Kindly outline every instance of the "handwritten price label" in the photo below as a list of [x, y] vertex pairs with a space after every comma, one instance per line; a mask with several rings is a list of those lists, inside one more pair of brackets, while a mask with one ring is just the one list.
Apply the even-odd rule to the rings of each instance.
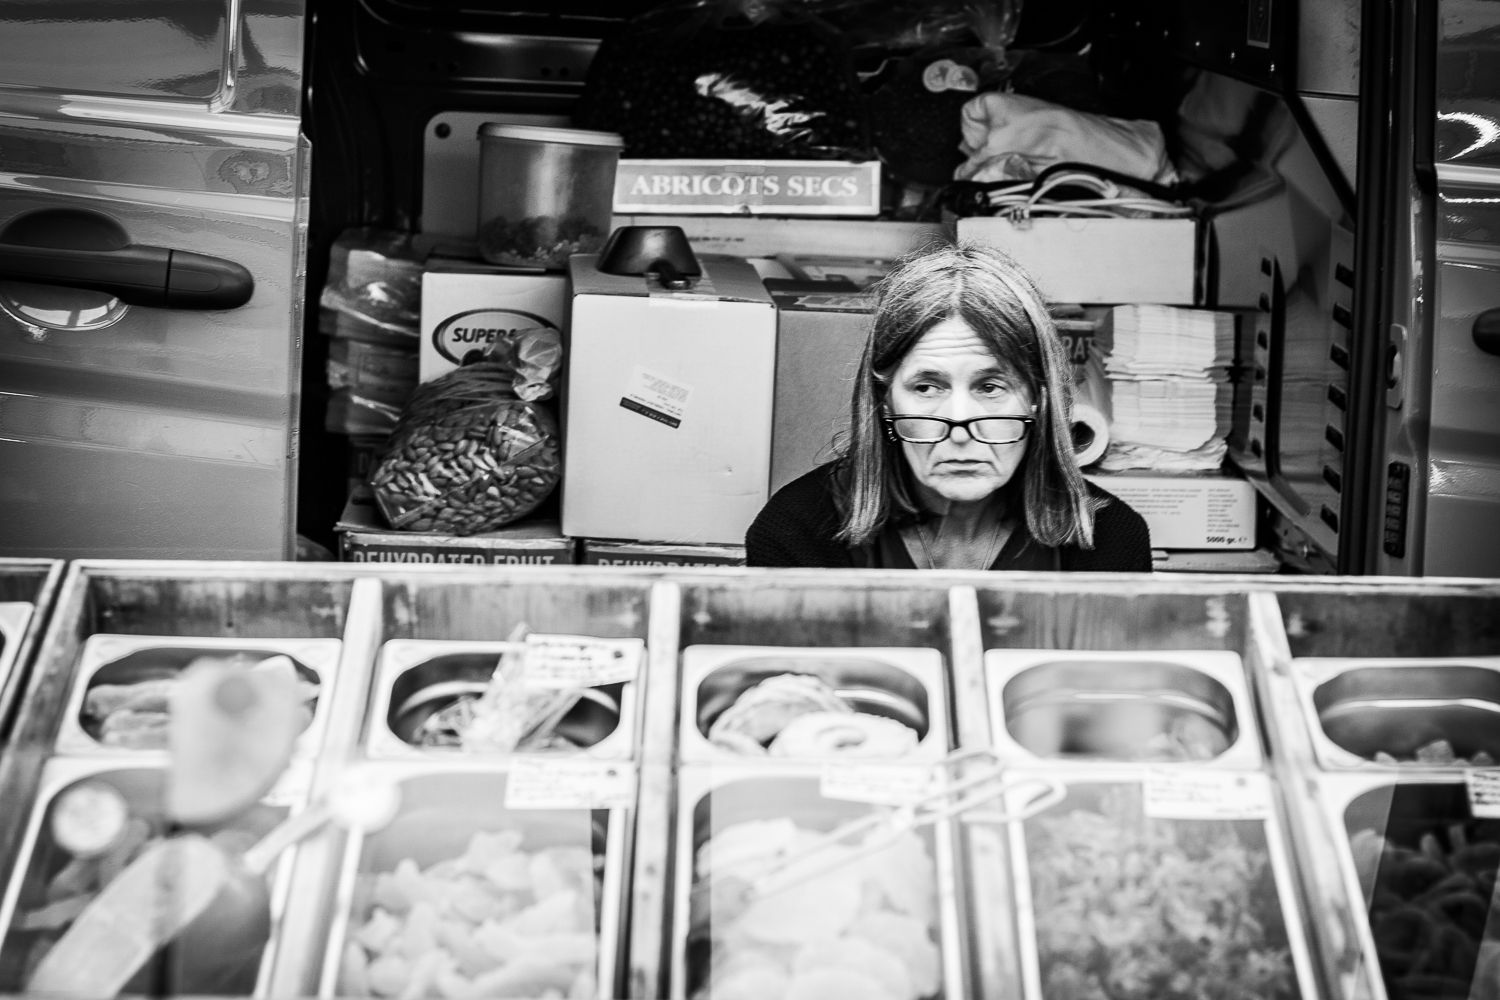
[[644, 642], [639, 639], [602, 639], [593, 637], [534, 633], [526, 637], [523, 654], [525, 673], [528, 683], [549, 687], [588, 687], [633, 681], [639, 676], [644, 655]]
[[921, 764], [856, 764], [831, 762], [824, 765], [820, 777], [820, 793], [825, 798], [888, 805], [907, 805], [931, 793], [934, 788], [932, 767]]
[[631, 765], [589, 760], [539, 760], [516, 758], [508, 772], [504, 806], [509, 809], [609, 809], [628, 808], [634, 804], [637, 774]]
[[1145, 814], [1150, 817], [1168, 819], [1267, 819], [1271, 814], [1271, 791], [1268, 777], [1262, 774], [1158, 768], [1148, 771], [1143, 788]]
[[1470, 769], [1465, 771], [1465, 778], [1472, 817], [1477, 818], [1500, 818], [1500, 770], [1488, 770]]

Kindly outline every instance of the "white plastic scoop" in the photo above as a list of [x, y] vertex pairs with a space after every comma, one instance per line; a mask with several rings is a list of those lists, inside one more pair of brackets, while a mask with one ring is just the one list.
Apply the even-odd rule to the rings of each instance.
[[352, 829], [375, 830], [391, 822], [400, 806], [397, 786], [356, 770], [349, 772], [328, 797], [287, 818], [237, 859], [209, 838], [194, 833], [162, 840], [147, 848], [98, 894], [39, 963], [27, 985], [27, 992], [64, 994], [81, 998], [114, 997], [156, 953], [171, 942], [196, 964], [212, 963], [215, 957], [242, 955], [248, 947], [262, 945], [270, 935], [270, 901], [266, 875], [283, 852], [332, 820]]

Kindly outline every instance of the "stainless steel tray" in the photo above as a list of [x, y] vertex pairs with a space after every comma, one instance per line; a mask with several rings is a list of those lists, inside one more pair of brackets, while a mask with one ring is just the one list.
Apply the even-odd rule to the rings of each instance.
[[1225, 650], [1078, 651], [1035, 649], [989, 649], [985, 654], [986, 693], [994, 748], [1002, 758], [1026, 767], [1040, 761], [1059, 768], [1096, 768], [1102, 762], [1193, 762], [1215, 768], [1260, 769], [1265, 761], [1240, 656]]
[[[74, 758], [53, 758], [44, 767], [35, 803], [28, 817], [19, 852], [0, 903], [0, 993], [21, 993], [24, 989], [23, 972], [24, 952], [44, 935], [18, 927], [23, 898], [46, 892], [47, 885], [72, 859], [56, 842], [48, 821], [53, 801], [66, 790], [84, 781], [98, 781], [112, 786], [124, 796], [132, 816], [146, 821], [155, 830], [166, 829], [163, 805], [167, 773], [165, 767], [152, 761]], [[203, 947], [194, 948], [191, 939], [180, 938], [142, 974], [148, 981], [130, 992], [151, 992], [163, 988], [159, 976], [166, 974], [169, 993], [265, 996], [279, 936], [277, 930], [290, 898], [292, 849], [276, 864], [270, 876], [271, 931], [267, 942], [247, 941], [242, 957], [231, 963], [185, 968], [181, 960], [203, 957]], [[197, 831], [207, 834], [229, 829], [243, 831], [247, 843], [252, 842], [282, 819], [306, 805], [306, 764], [299, 764], [260, 805], [229, 822]], [[100, 874], [101, 886], [112, 876]]]
[[[1456, 772], [1439, 773], [1402, 770], [1379, 773], [1326, 773], [1315, 776], [1316, 797], [1322, 821], [1331, 832], [1340, 878], [1356, 910], [1354, 933], [1362, 954], [1367, 993], [1376, 1000], [1387, 1000], [1386, 974], [1399, 976], [1404, 968], [1400, 951], [1381, 951], [1371, 922], [1393, 912], [1404, 895], [1419, 900], [1423, 891], [1440, 885], [1454, 866], [1452, 855], [1459, 848], [1453, 829], [1459, 829], [1468, 844], [1491, 844], [1484, 857], [1470, 859], [1472, 872], [1486, 872], [1477, 894], [1450, 884], [1444, 888], [1446, 913], [1476, 917], [1475, 934], [1497, 934], [1492, 922], [1486, 926], [1485, 915], [1492, 905], [1496, 868], [1500, 863], [1500, 819], [1476, 820], [1471, 816], [1464, 778]], [[1369, 831], [1437, 863], [1435, 867], [1382, 855], [1369, 834], [1356, 838], [1361, 831]], [[1473, 967], [1459, 969], [1452, 989], [1440, 995], [1466, 998], [1492, 995], [1484, 985], [1467, 983]], [[1446, 970], [1442, 959], [1455, 953], [1435, 950], [1423, 972], [1436, 976]], [[1436, 899], [1413, 903], [1430, 918]], [[1433, 837], [1427, 849], [1445, 858], [1442, 862], [1423, 852], [1423, 834]], [[1414, 916], [1409, 908], [1393, 916], [1398, 921]], [[1471, 896], [1459, 905], [1451, 893]], [[1394, 898], [1384, 892], [1399, 889]], [[1419, 928], [1403, 929], [1417, 935]]]
[[909, 647], [828, 648], [731, 645], [691, 645], [682, 651], [679, 752], [682, 762], [753, 762], [765, 760], [781, 763], [807, 758], [785, 757], [764, 758], [741, 755], [711, 743], [707, 735], [712, 722], [744, 692], [766, 678], [789, 673], [813, 675], [827, 683], [859, 711], [895, 719], [916, 728], [920, 740], [908, 759], [935, 759], [949, 752], [950, 740], [942, 654], [936, 649]]
[[[1467, 762], [1417, 761], [1415, 751], [1438, 740], [1446, 740], [1459, 758], [1467, 758], [1482, 750], [1500, 765], [1500, 656], [1436, 658], [1303, 658], [1290, 661], [1292, 680], [1307, 723], [1317, 765], [1330, 770], [1371, 769], [1463, 769]], [[1374, 760], [1381, 751], [1398, 759], [1395, 763]]]
[[310, 876], [311, 882], [298, 881], [303, 891], [333, 899], [332, 917], [318, 969], [300, 978], [316, 983], [319, 997], [351, 996], [341, 990], [341, 956], [356, 930], [356, 910], [364, 912], [374, 903], [360, 888], [361, 876], [393, 870], [405, 858], [422, 868], [463, 855], [475, 833], [517, 829], [525, 835], [524, 849], [533, 849], [548, 838], [573, 837], [586, 830], [596, 858], [603, 864], [597, 907], [596, 972], [600, 996], [620, 996], [632, 830], [630, 810], [534, 810], [505, 808], [507, 768], [469, 758], [442, 765], [392, 761], [365, 765], [382, 777], [396, 782], [401, 790], [401, 808], [393, 822], [377, 832], [348, 834], [339, 861]]
[[[1127, 795], [1139, 797], [1149, 768], [1097, 765], [1088, 775], [1047, 773], [1067, 786], [1066, 798], [1024, 822], [1008, 824], [1008, 849], [1017, 908], [1017, 926], [1024, 996], [1029, 1000], [1047, 1000], [1051, 995], [1043, 989], [1043, 960], [1037, 929], [1046, 922], [1063, 920], [1062, 915], [1038, 912], [1029, 838], [1038, 834], [1036, 823], [1054, 822], [1078, 809], [1098, 813], [1103, 795], [1119, 788]], [[1276, 899], [1270, 905], [1283, 921], [1286, 941], [1269, 941], [1272, 947], [1285, 946], [1291, 963], [1292, 990], [1287, 997], [1318, 998], [1310, 949], [1297, 902], [1297, 891], [1279, 825], [1270, 817], [1257, 819], [1217, 820], [1211, 822], [1233, 824], [1232, 832], [1218, 833], [1227, 841], [1231, 838], [1251, 849], [1266, 851]], [[1183, 825], [1184, 830], [1206, 821], [1190, 819], [1145, 819], [1140, 812], [1131, 819], [1110, 818], [1113, 822], [1102, 825], [1097, 844], [1106, 849], [1129, 842], [1121, 835], [1123, 822]], [[1133, 932], [1155, 918], [1134, 908], [1128, 896], [1113, 896], [1108, 902], [1122, 909], [1120, 924], [1128, 924]], [[1123, 944], [1098, 955], [1096, 968], [1114, 972], [1128, 965], [1130, 957]], [[1110, 995], [1122, 1000], [1150, 1000], [1157, 995], [1153, 987], [1145, 986], [1130, 990], [1117, 987]], [[1089, 868], [1084, 878], [1095, 878], [1101, 866], [1108, 872], [1108, 862], [1074, 854], [1076, 862]], [[1089, 941], [1105, 931], [1081, 927], [1075, 940]], [[1218, 975], [1227, 970], [1203, 968], [1203, 975]], [[1176, 940], [1183, 945], [1193, 938], [1189, 931]], [[1155, 868], [1143, 873], [1145, 882], [1159, 873]], [[1049, 867], [1047, 877], [1059, 877], [1064, 873]], [[1178, 987], [1174, 993], [1187, 996], [1187, 987]], [[1181, 971], [1181, 955], [1172, 963]], [[1011, 773], [1017, 778], [1029, 772], [1018, 770]], [[1154, 944], [1146, 953], [1160, 954]]]
[[[670, 932], [670, 998], [685, 1000], [703, 983], [696, 981], [706, 975], [706, 961], [696, 947], [691, 957], [687, 933], [694, 917], [690, 903], [697, 851], [713, 835], [734, 824], [762, 820], [790, 819], [803, 828], [821, 832], [882, 807], [821, 796], [818, 766], [788, 765], [776, 768], [738, 765], [686, 766], [679, 772]], [[972, 995], [963, 952], [964, 935], [957, 898], [960, 877], [956, 871], [952, 829], [946, 822], [917, 831], [934, 867], [931, 882], [933, 918], [929, 928], [936, 931], [941, 986], [936, 996], [953, 999]], [[880, 867], [877, 855], [871, 867], [894, 873], [911, 871], [910, 867]]]
[[21, 646], [21, 642], [35, 609], [34, 605], [28, 602], [6, 601], [0, 603], [0, 691], [5, 690], [10, 673], [14, 668]]
[[[422, 747], [400, 735], [465, 692], [481, 692], [502, 653], [513, 643], [394, 639], [384, 643], [379, 651], [365, 730], [364, 749], [370, 758], [440, 758], [471, 755], [473, 751], [444, 747]], [[615, 715], [598, 702], [582, 700], [559, 727], [585, 746], [581, 753], [590, 757], [621, 760], [633, 758], [639, 740], [641, 703], [640, 690], [644, 680], [602, 686], [599, 692], [619, 706]]]
[[319, 755], [329, 717], [342, 640], [329, 638], [268, 639], [131, 635], [100, 633], [92, 635], [84, 642], [60, 723], [54, 752], [60, 755], [166, 755], [166, 749], [136, 749], [105, 745], [86, 730], [82, 718], [86, 695], [95, 684], [114, 683], [129, 684], [149, 676], [179, 671], [199, 655], [211, 654], [225, 655], [240, 652], [266, 656], [284, 654], [296, 662], [304, 679], [320, 685], [311, 723], [297, 741], [295, 755], [306, 759]]

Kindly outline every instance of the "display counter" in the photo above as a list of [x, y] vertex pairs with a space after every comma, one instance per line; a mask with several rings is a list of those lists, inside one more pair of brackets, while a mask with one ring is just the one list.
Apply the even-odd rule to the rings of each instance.
[[[1500, 932], [1492, 900], [1500, 853], [1500, 584], [1467, 580], [654, 569], [82, 561], [68, 565], [28, 671], [0, 771], [0, 817], [0, 995], [63, 982], [78, 991], [249, 996], [760, 998], [1363, 998], [1500, 996]], [[184, 773], [182, 691], [207, 660], [223, 671], [285, 671], [299, 713], [284, 764], [257, 800], [210, 822], [184, 822], [173, 792]], [[162, 844], [199, 844], [234, 873], [265, 860], [252, 905], [231, 911], [226, 888], [184, 917], [181, 879], [138, 887], [135, 961], [106, 933], [89, 953], [79, 942], [100, 909]], [[333, 803], [336, 818], [281, 851], [254, 847], [273, 827]]]

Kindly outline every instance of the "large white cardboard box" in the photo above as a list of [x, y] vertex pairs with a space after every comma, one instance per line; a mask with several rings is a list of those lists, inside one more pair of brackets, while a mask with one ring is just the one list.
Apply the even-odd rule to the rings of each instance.
[[570, 260], [571, 304], [565, 352], [564, 423], [563, 532], [572, 537], [738, 545], [768, 496], [776, 334], [776, 311], [755, 270], [741, 258], [701, 254], [703, 276], [687, 291], [666, 290], [651, 277], [600, 273], [595, 255], [576, 255]]
[[1147, 521], [1153, 549], [1211, 550], [1252, 549], [1256, 547], [1256, 505], [1254, 488], [1248, 480], [1215, 473], [1199, 475], [1162, 475], [1127, 473], [1086, 473], [1085, 478], [1121, 498]]
[[959, 240], [973, 240], [1005, 250], [1030, 272], [1044, 296], [1051, 302], [1091, 304], [1149, 303], [1192, 306], [1198, 303], [1199, 228], [1195, 219], [1085, 218], [1037, 218], [1017, 223], [1001, 217], [959, 218], [956, 232]]

